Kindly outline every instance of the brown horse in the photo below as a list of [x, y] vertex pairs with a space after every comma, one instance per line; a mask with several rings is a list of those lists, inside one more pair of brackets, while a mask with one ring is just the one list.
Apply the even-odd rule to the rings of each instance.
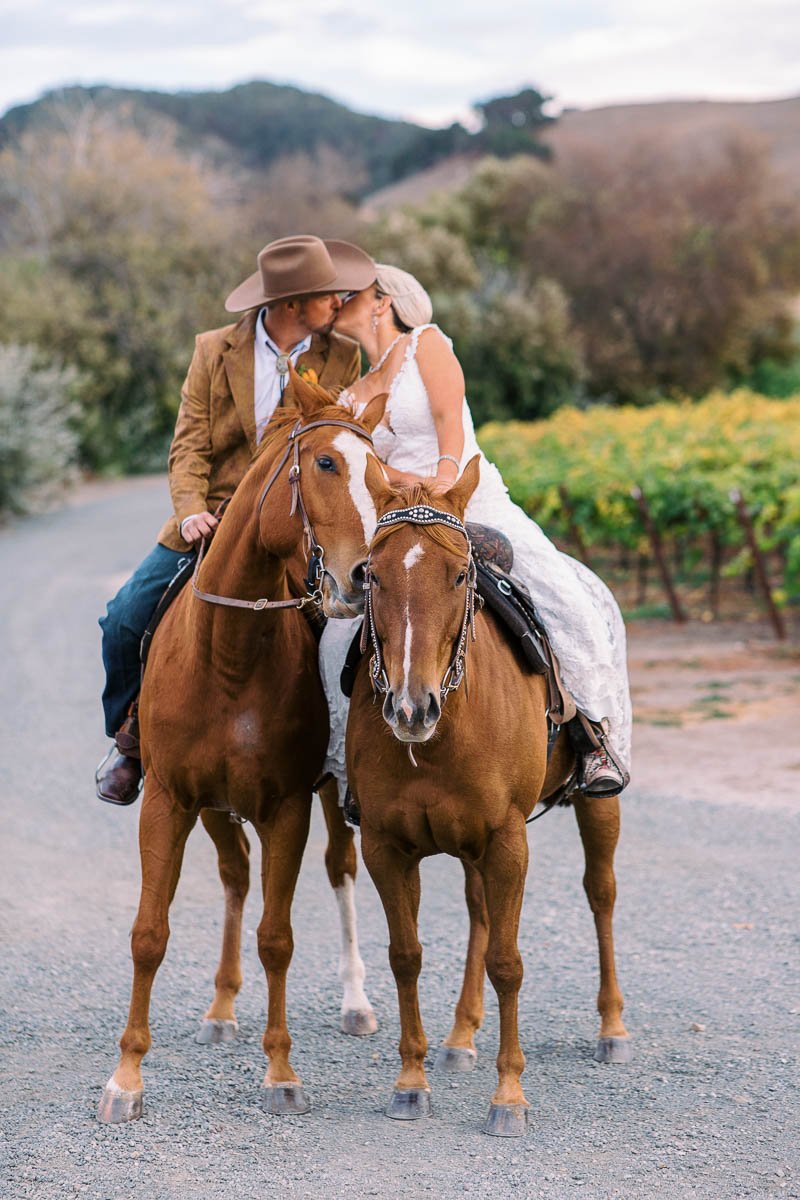
[[[528, 859], [526, 821], [538, 800], [553, 794], [573, 766], [573, 751], [562, 733], [548, 765], [545, 679], [527, 672], [490, 613], [476, 610], [470, 544], [461, 521], [480, 474], [477, 455], [445, 496], [434, 496], [423, 488], [396, 490], [387, 483], [375, 457], [370, 456], [365, 479], [380, 517], [366, 568], [367, 638], [372, 646], [371, 663], [362, 662], [351, 703], [347, 740], [347, 777], [361, 810], [362, 855], [383, 902], [390, 933], [389, 956], [398, 991], [401, 1025], [400, 1056], [403, 1063], [387, 1115], [408, 1119], [430, 1113], [429, 1087], [423, 1064], [427, 1046], [416, 995], [422, 953], [417, 932], [421, 858], [442, 852], [460, 858], [465, 870], [470, 935], [465, 978], [452, 1029], [439, 1053], [438, 1068], [467, 1071], [475, 1062], [474, 1034], [483, 1018], [484, 964], [498, 997], [500, 1021], [499, 1078], [485, 1130], [504, 1137], [525, 1133], [528, 1104], [519, 1080], [525, 1065], [518, 1034], [518, 996], [523, 974], [517, 938]], [[600, 954], [600, 1037], [595, 1057], [602, 1061], [626, 1061], [629, 1042], [621, 1017], [623, 999], [616, 980], [612, 933], [615, 886], [613, 859], [619, 828], [618, 798], [586, 800], [579, 796], [574, 803], [586, 860], [585, 888], [595, 919]], [[372, 692], [383, 694], [382, 722]]]
[[[264, 1084], [265, 1107], [273, 1113], [302, 1112], [309, 1106], [291, 1064], [285, 1000], [286, 977], [293, 949], [290, 909], [309, 827], [312, 791], [321, 776], [328, 735], [328, 714], [318, 670], [316, 637], [299, 607], [320, 599], [329, 614], [351, 613], [364, 600], [360, 577], [347, 576], [352, 562], [361, 562], [369, 535], [359, 509], [370, 432], [382, 415], [385, 397], [375, 399], [358, 421], [322, 390], [293, 378], [298, 409], [278, 410], [257, 456], [235, 494], [190, 588], [186, 589], [167, 612], [154, 638], [139, 704], [145, 780], [140, 822], [141, 900], [132, 933], [133, 983], [128, 1023], [121, 1039], [121, 1058], [99, 1105], [100, 1120], [113, 1123], [136, 1119], [142, 1112], [141, 1060], [150, 1047], [149, 1008], [152, 985], [168, 944], [168, 910], [178, 882], [185, 842], [199, 815], [216, 845], [226, 904], [222, 953], [214, 998], [201, 1029], [200, 1041], [228, 1040], [235, 1029], [234, 1001], [241, 982], [239, 959], [242, 910], [248, 883], [248, 843], [231, 813], [252, 823], [261, 842], [264, 911], [258, 930], [258, 950], [268, 981], [268, 1017], [263, 1046], [269, 1061]], [[342, 909], [344, 1001], [343, 1025], [347, 1032], [373, 1032], [376, 1024], [362, 987], [363, 969], [354, 937], [353, 882], [356, 864], [351, 832], [344, 825], [333, 784], [322, 791], [330, 838], [326, 863]], [[307, 542], [310, 597], [292, 584], [290, 567]]]

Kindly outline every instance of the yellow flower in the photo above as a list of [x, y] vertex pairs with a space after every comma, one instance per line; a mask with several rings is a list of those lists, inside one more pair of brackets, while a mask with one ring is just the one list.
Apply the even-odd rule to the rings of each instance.
[[309, 367], [304, 364], [301, 364], [298, 369], [299, 375], [306, 381], [313, 384], [318, 384], [319, 382], [318, 375], [314, 368]]

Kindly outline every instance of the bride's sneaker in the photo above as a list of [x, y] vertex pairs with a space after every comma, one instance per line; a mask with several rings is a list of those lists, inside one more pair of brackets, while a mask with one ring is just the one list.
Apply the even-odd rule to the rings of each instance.
[[580, 789], [588, 798], [602, 798], [617, 795], [624, 789], [628, 781], [617, 766], [603, 749], [599, 749], [584, 755], [581, 776]]

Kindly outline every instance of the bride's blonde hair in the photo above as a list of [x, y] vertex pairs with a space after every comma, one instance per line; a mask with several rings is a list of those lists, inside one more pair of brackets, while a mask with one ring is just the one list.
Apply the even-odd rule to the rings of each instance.
[[377, 263], [376, 286], [379, 293], [390, 297], [395, 316], [402, 325], [409, 329], [430, 323], [433, 313], [432, 302], [427, 292], [413, 275], [395, 266]]

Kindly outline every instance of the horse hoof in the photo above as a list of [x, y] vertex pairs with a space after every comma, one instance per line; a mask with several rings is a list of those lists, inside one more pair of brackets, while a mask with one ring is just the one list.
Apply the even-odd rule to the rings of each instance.
[[594, 1055], [594, 1061], [605, 1064], [624, 1064], [630, 1062], [632, 1057], [632, 1049], [630, 1037], [611, 1037], [602, 1037], [598, 1039]]
[[109, 1124], [125, 1123], [141, 1118], [143, 1111], [143, 1089], [132, 1091], [124, 1091], [111, 1081], [105, 1088], [99, 1103], [97, 1113], [98, 1120], [102, 1123]]
[[310, 1109], [310, 1104], [307, 1099], [302, 1085], [298, 1083], [281, 1083], [273, 1085], [265, 1085], [262, 1089], [262, 1101], [265, 1111], [272, 1115], [280, 1116], [307, 1113]]
[[439, 1049], [434, 1064], [434, 1070], [451, 1073], [465, 1073], [473, 1071], [477, 1058], [476, 1051], [466, 1048], [443, 1045]]
[[347, 1010], [342, 1012], [340, 1028], [343, 1033], [355, 1036], [368, 1036], [377, 1032], [378, 1026], [374, 1013], [370, 1007], [365, 1010]]
[[395, 1089], [386, 1112], [387, 1117], [397, 1120], [414, 1120], [431, 1116], [432, 1110], [429, 1089]]
[[491, 1136], [504, 1137], [520, 1137], [525, 1135], [528, 1127], [528, 1106], [524, 1104], [494, 1104], [490, 1106], [489, 1114], [483, 1128], [483, 1132]]
[[194, 1039], [198, 1044], [207, 1045], [225, 1044], [235, 1040], [238, 1029], [238, 1024], [236, 1020], [229, 1020], [204, 1018], [201, 1022]]

